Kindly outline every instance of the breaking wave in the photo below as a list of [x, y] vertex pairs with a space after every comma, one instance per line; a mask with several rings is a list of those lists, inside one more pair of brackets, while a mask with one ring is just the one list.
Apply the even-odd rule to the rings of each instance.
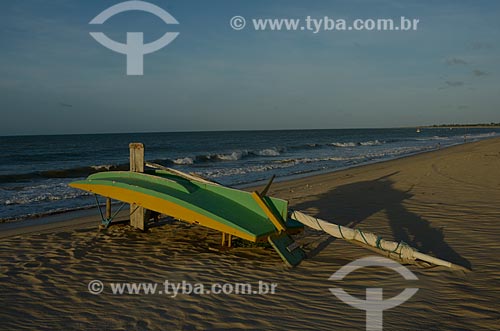
[[225, 153], [218, 153], [197, 155], [192, 157], [187, 157], [179, 158], [173, 161], [173, 163], [178, 164], [190, 164], [207, 162], [230, 161], [236, 161], [252, 157], [272, 157], [279, 156], [287, 150], [284, 148], [272, 147], [259, 150], [238, 150]]
[[194, 160], [192, 158], [188, 157], [183, 157], [185, 158], [179, 158], [174, 160], [173, 163], [179, 165], [190, 165], [194, 163]]
[[330, 143], [331, 146], [344, 148], [345, 147], [349, 147], [366, 146], [370, 146], [381, 145], [384, 143], [378, 140], [369, 140], [371, 141], [357, 142], [336, 142]]

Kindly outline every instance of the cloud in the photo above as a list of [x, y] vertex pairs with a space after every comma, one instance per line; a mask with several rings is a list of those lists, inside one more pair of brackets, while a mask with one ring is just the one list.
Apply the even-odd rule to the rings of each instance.
[[477, 42], [472, 42], [467, 45], [467, 48], [473, 50], [492, 49], [493, 47], [491, 43], [476, 41]]
[[474, 69], [473, 71], [473, 75], [477, 77], [484, 76], [488, 75], [488, 73], [484, 71], [478, 69]]
[[462, 81], [445, 81], [446, 86], [442, 86], [437, 88], [439, 90], [441, 90], [449, 88], [460, 87], [465, 85], [466, 84]]
[[468, 63], [468, 62], [462, 59], [453, 57], [454, 58], [450, 58], [446, 59], [446, 64], [450, 65], [467, 65]]
[[447, 81], [445, 82], [448, 87], [459, 87], [464, 85], [464, 82], [462, 81]]

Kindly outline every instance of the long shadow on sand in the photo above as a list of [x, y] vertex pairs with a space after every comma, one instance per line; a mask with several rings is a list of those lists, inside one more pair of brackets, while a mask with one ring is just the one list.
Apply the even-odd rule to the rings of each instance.
[[431, 226], [430, 222], [418, 215], [406, 209], [403, 205], [403, 201], [412, 197], [410, 193], [398, 190], [393, 187], [393, 182], [388, 178], [395, 173], [370, 181], [363, 181], [340, 186], [324, 194], [317, 196], [316, 203], [309, 201], [292, 207], [297, 210], [306, 209], [312, 206], [320, 206], [315, 216], [322, 219], [331, 221], [341, 225], [356, 227], [370, 216], [380, 211], [384, 211], [387, 215], [394, 239], [398, 241], [403, 241], [416, 248], [422, 253], [431, 253], [435, 256], [470, 269], [471, 265], [469, 261], [461, 256], [444, 241], [444, 234], [442, 230]]

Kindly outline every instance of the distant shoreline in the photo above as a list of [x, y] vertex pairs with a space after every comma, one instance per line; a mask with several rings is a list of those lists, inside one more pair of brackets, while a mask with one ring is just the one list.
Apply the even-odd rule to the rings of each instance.
[[500, 124], [495, 124], [497, 125], [446, 125], [440, 126], [442, 125], [436, 126], [437, 125], [429, 126], [419, 126], [419, 128], [435, 129], [446, 128], [452, 129], [459, 128], [467, 128], [472, 129], [476, 128], [480, 129], [489, 128], [500, 128]]

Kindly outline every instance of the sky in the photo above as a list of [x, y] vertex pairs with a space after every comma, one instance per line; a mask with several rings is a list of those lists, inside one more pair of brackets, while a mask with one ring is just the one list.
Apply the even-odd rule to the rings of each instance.
[[[412, 126], [445, 123], [500, 122], [500, 43], [500, 2], [495, 0], [447, 1], [346, 0], [336, 1], [150, 0], [178, 20], [178, 25], [167, 24], [153, 14], [139, 11], [123, 12], [96, 26], [88, 23], [106, 8], [121, 2], [114, 0], [1, 0], [0, 8], [0, 135], [239, 130], [365, 128]], [[416, 31], [284, 31], [256, 31], [252, 26], [252, 19], [304, 19], [308, 16], [317, 19], [325, 17], [344, 20], [392, 18], [398, 22], [401, 16], [420, 20]], [[126, 56], [105, 48], [88, 34], [95, 31], [104, 32], [109, 38], [125, 43], [127, 32], [144, 32], [145, 42], [152, 42], [167, 32], [179, 32], [178, 37], [163, 49], [144, 56], [144, 76], [126, 76]], [[231, 18], [238, 15], [246, 18], [247, 24], [241, 31], [230, 27]]]

